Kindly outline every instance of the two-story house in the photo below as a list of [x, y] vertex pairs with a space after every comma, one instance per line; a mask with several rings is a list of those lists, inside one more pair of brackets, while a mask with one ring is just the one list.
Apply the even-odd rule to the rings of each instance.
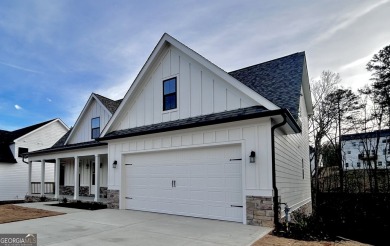
[[[82, 186], [94, 190], [97, 201], [99, 172], [107, 175], [107, 194], [109, 206], [113, 208], [137, 210], [232, 221], [255, 225], [272, 226], [278, 219], [280, 204], [285, 203], [294, 210], [301, 208], [311, 209], [310, 174], [308, 130], [308, 118], [312, 113], [312, 107], [305, 53], [301, 52], [240, 69], [228, 73], [169, 35], [164, 33], [118, 107], [111, 111], [93, 94], [63, 145], [46, 150], [29, 153], [29, 158], [34, 161], [54, 159], [57, 166], [65, 165], [65, 186], [74, 186], [74, 198], [78, 198]], [[58, 167], [56, 183], [61, 182], [61, 172]], [[93, 104], [99, 105], [103, 111], [95, 110]], [[94, 131], [100, 132], [100, 137], [94, 138]], [[100, 117], [100, 124], [95, 124], [95, 117]], [[85, 171], [92, 166], [96, 172]], [[102, 111], [107, 112], [107, 118], [103, 118]], [[95, 187], [91, 184], [95, 176]], [[56, 190], [57, 199], [61, 192]]]
[[366, 169], [370, 167], [374, 168], [374, 162], [376, 162], [378, 168], [382, 169], [390, 167], [390, 130], [383, 130], [379, 131], [376, 131], [364, 133], [360, 133], [344, 135], [341, 136], [342, 155], [343, 161], [344, 169], [348, 170], [361, 169]]

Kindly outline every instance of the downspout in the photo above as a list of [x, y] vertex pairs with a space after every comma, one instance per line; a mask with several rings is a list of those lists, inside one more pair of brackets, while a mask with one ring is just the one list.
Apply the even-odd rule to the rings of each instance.
[[[28, 163], [30, 162], [26, 161], [25, 160], [26, 155], [22, 154], [22, 161], [27, 164], [30, 164]], [[28, 158], [28, 157], [27, 156], [27, 158]]]
[[271, 136], [272, 166], [272, 175], [273, 195], [273, 201], [274, 221], [275, 228], [278, 232], [280, 228], [279, 218], [279, 214], [278, 211], [279, 211], [278, 190], [276, 184], [276, 177], [275, 156], [275, 138], [274, 133], [276, 129], [282, 126], [287, 123], [286, 116], [284, 113], [282, 113], [283, 121], [271, 127]]

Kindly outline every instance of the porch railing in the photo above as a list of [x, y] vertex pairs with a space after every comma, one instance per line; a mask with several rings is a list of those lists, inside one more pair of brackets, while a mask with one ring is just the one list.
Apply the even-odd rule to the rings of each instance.
[[[44, 193], [47, 194], [54, 194], [55, 190], [55, 183], [53, 182], [45, 182], [44, 185]], [[31, 182], [31, 189], [32, 194], [40, 194], [41, 192], [41, 182]]]

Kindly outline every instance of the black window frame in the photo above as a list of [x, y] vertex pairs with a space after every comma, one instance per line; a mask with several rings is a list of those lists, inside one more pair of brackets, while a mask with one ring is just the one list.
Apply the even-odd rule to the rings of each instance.
[[[174, 110], [172, 109], [177, 109], [177, 77], [174, 77], [170, 78], [165, 80], [164, 79], [162, 84], [163, 98], [162, 102], [163, 104], [163, 111]], [[175, 90], [174, 92], [165, 94], [165, 86], [164, 86], [166, 82], [170, 81], [173, 80], [174, 80], [175, 84]], [[173, 96], [175, 97], [175, 103], [174, 107], [168, 107], [168, 105], [166, 105], [166, 98], [170, 97]]]
[[[95, 117], [91, 119], [91, 139], [95, 139], [100, 137], [100, 117]], [[98, 119], [99, 121], [99, 127], [93, 127], [93, 121], [95, 120]], [[96, 136], [98, 137], [94, 136], [94, 131], [98, 130], [96, 131], [98, 131], [98, 136]]]
[[[26, 153], [28, 153], [28, 148], [22, 147], [18, 147], [18, 157], [24, 157], [22, 155]], [[24, 151], [21, 151], [22, 150]]]

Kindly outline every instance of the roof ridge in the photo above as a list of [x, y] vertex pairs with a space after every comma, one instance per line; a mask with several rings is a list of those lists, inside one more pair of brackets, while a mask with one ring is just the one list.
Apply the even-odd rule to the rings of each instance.
[[240, 68], [239, 69], [228, 72], [227, 72], [228, 74], [239, 71], [245, 69], [246, 69], [260, 65], [262, 65], [268, 63], [273, 62], [277, 60], [284, 59], [288, 57], [293, 56], [299, 54], [305, 54], [305, 51], [299, 51], [301, 52], [297, 52], [287, 55], [277, 58], [263, 62], [251, 65], [246, 67]]

